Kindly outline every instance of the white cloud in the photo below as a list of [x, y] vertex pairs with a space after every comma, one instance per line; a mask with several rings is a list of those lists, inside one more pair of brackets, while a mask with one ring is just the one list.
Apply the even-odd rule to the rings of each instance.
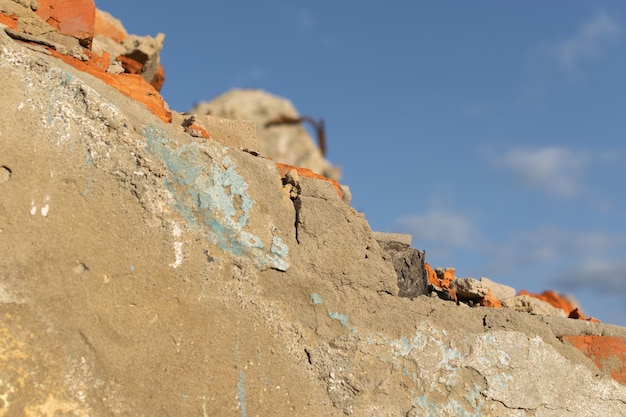
[[482, 236], [474, 224], [467, 218], [460, 214], [448, 211], [436, 210], [431, 210], [430, 212], [403, 217], [394, 222], [394, 230], [400, 231], [413, 234], [413, 240], [423, 245], [433, 244], [438, 246], [443, 249], [466, 248], [475, 248], [479, 242], [483, 240]]
[[583, 170], [591, 161], [591, 155], [587, 152], [579, 152], [555, 146], [535, 149], [529, 149], [521, 148], [513, 149], [498, 157], [493, 158], [496, 165], [509, 170], [517, 175], [525, 182], [552, 194], [564, 197], [576, 196], [580, 191], [580, 178]]
[[581, 25], [578, 31], [574, 34], [558, 41], [543, 44], [535, 48], [531, 52], [531, 59], [538, 60], [548, 59], [555, 62], [561, 69], [573, 75], [578, 75], [580, 72], [580, 66], [583, 62], [595, 60], [602, 56], [607, 46], [619, 39], [622, 33], [622, 28], [621, 23], [614, 19], [605, 11], [599, 11], [592, 19]]
[[581, 289], [588, 289], [602, 293], [616, 295], [626, 295], [626, 261], [613, 259], [608, 259], [601, 257], [590, 257], [582, 260], [579, 265], [577, 265], [558, 277], [555, 282], [568, 290], [573, 291]]
[[299, 32], [304, 35], [310, 33], [314, 30], [316, 24], [313, 16], [311, 12], [304, 9], [299, 10], [295, 11], [295, 15], [297, 27]]
[[537, 263], [558, 261], [572, 257], [580, 259], [586, 256], [598, 256], [613, 250], [626, 244], [626, 239], [618, 236], [603, 232], [581, 232], [564, 230], [553, 226], [542, 226], [510, 237], [504, 242], [495, 246], [492, 254], [497, 258], [514, 266], [526, 263]]

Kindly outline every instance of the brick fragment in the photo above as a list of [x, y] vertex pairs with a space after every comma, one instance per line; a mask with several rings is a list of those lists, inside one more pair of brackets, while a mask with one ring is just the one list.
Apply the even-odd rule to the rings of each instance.
[[11, 29], [16, 30], [18, 30], [18, 16], [14, 14], [12, 15], [7, 15], [0, 13], [0, 23], [5, 25]]
[[50, 50], [51, 54], [77, 69], [90, 74], [98, 78], [116, 89], [127, 96], [141, 103], [145, 106], [154, 114], [169, 124], [172, 119], [171, 112], [166, 109], [164, 101], [160, 94], [138, 74], [118, 74], [116, 75], [108, 73], [102, 69], [102, 57], [99, 61], [96, 54], [86, 51], [91, 60], [85, 62], [64, 54], [59, 53], [51, 48]]
[[586, 335], [587, 336], [575, 336], [571, 335], [561, 337], [562, 341], [566, 341], [578, 349], [595, 363], [598, 368], [604, 372], [610, 375], [613, 379], [621, 384], [626, 385], [626, 338], [619, 337]]
[[96, 13], [96, 7], [93, 0], [39, 0], [39, 7], [35, 12], [41, 19], [49, 24], [56, 29], [59, 33], [73, 37], [79, 40], [80, 44], [86, 48], [90, 48], [94, 33]]
[[599, 320], [587, 316], [582, 313], [579, 308], [574, 305], [569, 301], [552, 290], [547, 290], [540, 294], [533, 294], [523, 290], [518, 295], [526, 295], [546, 302], [556, 308], [558, 308], [564, 311], [566, 316], [570, 318], [595, 322], [599, 322]]
[[298, 167], [286, 164], [276, 162], [281, 177], [284, 177], [289, 171], [294, 170], [302, 177], [313, 178], [322, 180], [330, 182], [337, 191], [339, 197], [342, 197], [343, 193], [337, 181], [323, 176], [314, 172], [307, 168]]

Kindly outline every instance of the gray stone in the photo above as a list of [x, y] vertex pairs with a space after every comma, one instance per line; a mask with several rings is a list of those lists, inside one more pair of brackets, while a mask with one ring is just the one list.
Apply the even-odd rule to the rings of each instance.
[[425, 253], [409, 247], [412, 237], [410, 234], [405, 234], [378, 232], [373, 232], [373, 237], [390, 256], [398, 279], [399, 296], [412, 298], [420, 295], [424, 295], [428, 294], [428, 278], [424, 263]]

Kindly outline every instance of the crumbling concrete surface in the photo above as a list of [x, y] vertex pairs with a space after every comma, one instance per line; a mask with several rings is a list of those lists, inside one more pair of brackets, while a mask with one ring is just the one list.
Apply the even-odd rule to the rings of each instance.
[[104, 81], [13, 39], [0, 30], [0, 373], [0, 416], [461, 416], [626, 416], [626, 387], [602, 372], [565, 335], [626, 337], [625, 329], [568, 319], [566, 333], [560, 332], [565, 322], [506, 309], [461, 306], [426, 296], [400, 297], [394, 262], [374, 237], [364, 216], [350, 207], [330, 181], [282, 173], [274, 161], [188, 132], [180, 123], [169, 123]]

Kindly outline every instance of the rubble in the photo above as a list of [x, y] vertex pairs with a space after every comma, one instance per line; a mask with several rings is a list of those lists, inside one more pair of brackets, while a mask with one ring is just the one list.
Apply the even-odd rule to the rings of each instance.
[[[0, 106], [0, 279], [0, 415], [390, 415], [596, 416], [626, 414], [626, 329], [588, 320], [576, 304], [553, 292], [534, 295], [483, 279], [457, 278], [455, 268], [430, 268], [424, 251], [411, 248], [411, 236], [373, 232], [363, 215], [350, 206], [349, 188], [337, 183], [338, 172], [308, 143], [296, 146], [292, 131], [302, 126], [272, 126], [274, 139], [258, 133], [266, 92], [246, 92], [211, 115], [172, 113], [150, 82], [163, 38], [136, 68], [143, 76], [113, 69], [129, 36], [113, 18], [96, 11], [92, 27], [89, 1], [70, 2], [81, 10], [78, 26], [71, 26], [62, 10], [70, 1], [0, 1], [0, 82], [4, 96]], [[272, 98], [278, 112], [297, 114], [284, 100]], [[247, 121], [234, 120], [243, 114], [256, 115]]]

